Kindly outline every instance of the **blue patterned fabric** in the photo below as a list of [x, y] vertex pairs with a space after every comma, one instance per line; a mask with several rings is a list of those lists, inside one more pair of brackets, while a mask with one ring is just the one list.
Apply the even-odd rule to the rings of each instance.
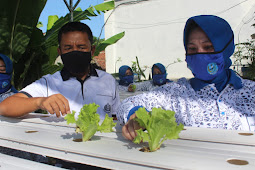
[[254, 101], [255, 91], [255, 82], [240, 78], [242, 82], [243, 88], [237, 90], [234, 86], [228, 84], [221, 93], [217, 91], [215, 84], [210, 84], [197, 91], [193, 90], [188, 79], [182, 78], [177, 81], [161, 86], [153, 91], [130, 97], [123, 100], [120, 106], [118, 107], [117, 116], [118, 121], [122, 124], [127, 122], [127, 117], [129, 114], [131, 109], [137, 106], [142, 106], [150, 111], [154, 108], [162, 108], [166, 110], [171, 110], [175, 112], [176, 122], [184, 124], [186, 126], [223, 129], [240, 130], [255, 131], [255, 105]]

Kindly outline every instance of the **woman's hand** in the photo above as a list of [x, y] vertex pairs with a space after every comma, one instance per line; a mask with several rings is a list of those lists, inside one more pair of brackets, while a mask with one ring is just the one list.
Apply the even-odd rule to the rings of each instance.
[[138, 122], [133, 119], [136, 117], [136, 114], [133, 114], [128, 121], [122, 128], [122, 134], [125, 138], [129, 140], [133, 140], [136, 136], [138, 134], [134, 131], [139, 129], [143, 127], [139, 126]]

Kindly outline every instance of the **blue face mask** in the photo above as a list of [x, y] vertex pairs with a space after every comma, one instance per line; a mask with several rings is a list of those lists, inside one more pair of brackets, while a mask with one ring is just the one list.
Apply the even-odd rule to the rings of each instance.
[[0, 73], [0, 94], [1, 94], [9, 90], [11, 86], [11, 75], [6, 74], [2, 73]]
[[129, 75], [129, 76], [122, 77], [120, 80], [119, 84], [122, 85], [128, 86], [129, 84], [133, 83], [134, 76], [133, 75]]
[[153, 75], [153, 83], [156, 85], [162, 85], [166, 83], [166, 73], [164, 74], [157, 74]]
[[200, 54], [188, 55], [186, 56], [186, 60], [188, 67], [192, 72], [195, 77], [201, 80], [208, 81], [212, 80], [220, 74], [224, 69], [224, 62], [223, 53], [211, 54], [213, 53], [209, 53], [207, 54]]

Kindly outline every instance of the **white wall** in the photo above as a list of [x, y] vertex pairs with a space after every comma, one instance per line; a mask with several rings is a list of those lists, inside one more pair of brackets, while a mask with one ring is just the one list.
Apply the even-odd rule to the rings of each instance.
[[[242, 41], [249, 39], [251, 34], [255, 33], [255, 29], [250, 26], [255, 23], [254, 18], [255, 6], [255, 0], [249, 0], [246, 1], [242, 0], [145, 0], [147, 1], [138, 0], [140, 3], [131, 3], [132, 0], [120, 0], [115, 2], [116, 7], [117, 6], [122, 3], [130, 3], [125, 5], [121, 5], [117, 7], [110, 17], [105, 27], [105, 37], [108, 38], [125, 30], [125, 36], [115, 44], [106, 48], [106, 71], [113, 74], [120, 66], [125, 64], [131, 66], [132, 62], [130, 61], [135, 61], [135, 56], [138, 56], [139, 60], [141, 66], [152, 66], [153, 63], [160, 62], [166, 66], [180, 58], [182, 62], [171, 65], [167, 68], [168, 78], [173, 79], [184, 77], [190, 78], [192, 76], [191, 72], [187, 69], [185, 59], [185, 53], [183, 45], [183, 31], [186, 20], [190, 17], [195, 15], [208, 14], [217, 15], [227, 20], [230, 24], [235, 34], [235, 41], [239, 40]], [[112, 11], [105, 14], [105, 20], [106, 20]], [[148, 78], [148, 75], [151, 69], [147, 69], [146, 74]], [[121, 62], [116, 62], [120, 56], [121, 58]]]

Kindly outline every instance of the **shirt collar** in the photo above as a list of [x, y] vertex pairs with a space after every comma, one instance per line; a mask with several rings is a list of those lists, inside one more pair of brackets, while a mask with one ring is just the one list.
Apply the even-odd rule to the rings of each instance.
[[[66, 69], [65, 70], [65, 66], [61, 71], [60, 73], [63, 80], [63, 81], [67, 81], [68, 80], [72, 77], [75, 77], [73, 76], [72, 76], [70, 72]], [[89, 73], [85, 80], [89, 77], [92, 76], [98, 77], [98, 75], [96, 70], [91, 64], [90, 67]]]

